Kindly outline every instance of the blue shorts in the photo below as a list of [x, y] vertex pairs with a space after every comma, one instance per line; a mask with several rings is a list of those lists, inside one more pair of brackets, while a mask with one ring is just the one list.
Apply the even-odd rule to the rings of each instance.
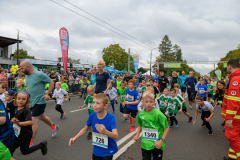
[[122, 103], [120, 103], [120, 112], [123, 113], [125, 112], [126, 105], [123, 109], [122, 104]]

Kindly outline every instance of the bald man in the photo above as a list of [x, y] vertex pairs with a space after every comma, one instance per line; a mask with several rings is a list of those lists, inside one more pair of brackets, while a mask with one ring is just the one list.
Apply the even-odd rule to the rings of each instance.
[[[45, 109], [47, 101], [46, 100], [50, 99], [50, 94], [53, 89], [54, 83], [51, 78], [50, 78], [44, 73], [39, 71], [35, 71], [30, 61], [24, 61], [20, 63], [20, 69], [26, 76], [26, 82], [27, 90], [31, 95], [30, 101], [31, 103], [32, 118], [33, 122], [32, 127], [33, 133], [32, 138], [30, 144], [31, 147], [36, 136], [38, 129], [38, 120], [42, 121], [51, 127], [52, 131], [52, 137], [54, 137], [57, 133], [59, 126], [53, 124], [49, 117], [47, 117], [45, 113]], [[47, 94], [45, 94], [45, 85], [48, 84], [49, 82], [49, 88]]]

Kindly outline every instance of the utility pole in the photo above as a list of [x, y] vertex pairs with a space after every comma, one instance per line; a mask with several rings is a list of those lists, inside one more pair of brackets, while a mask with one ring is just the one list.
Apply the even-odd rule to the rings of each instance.
[[19, 29], [18, 31], [17, 40], [18, 38], [17, 45], [17, 65], [19, 65]]
[[128, 50], [128, 71], [130, 74], [130, 47]]

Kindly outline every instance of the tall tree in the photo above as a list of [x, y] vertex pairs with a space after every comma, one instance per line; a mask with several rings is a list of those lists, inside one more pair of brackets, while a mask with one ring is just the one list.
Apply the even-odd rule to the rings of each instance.
[[[127, 70], [128, 66], [128, 53], [122, 48], [121, 48], [119, 44], [112, 44], [106, 48], [103, 49], [102, 54], [102, 58], [105, 62], [107, 67], [108, 66], [112, 66], [116, 69], [120, 71], [124, 69]], [[133, 57], [131, 55], [130, 60], [130, 70], [133, 71], [134, 71]]]
[[[35, 59], [35, 57], [33, 56], [28, 55], [27, 51], [22, 49], [19, 49], [19, 59], [25, 59], [23, 58], [31, 59]], [[15, 50], [13, 58], [16, 59], [17, 59], [17, 50]]]
[[71, 62], [75, 64], [81, 64], [80, 61], [80, 59], [74, 59], [70, 57], [68, 57], [67, 62], [70, 63]]
[[159, 52], [163, 54], [164, 55], [168, 55], [173, 56], [172, 48], [172, 44], [168, 36], [169, 35], [165, 35], [162, 41], [161, 40], [161, 44], [159, 44]]
[[179, 47], [176, 43], [173, 47], [173, 51], [174, 55], [176, 61], [181, 62], [179, 61], [183, 61], [182, 52], [180, 46]]

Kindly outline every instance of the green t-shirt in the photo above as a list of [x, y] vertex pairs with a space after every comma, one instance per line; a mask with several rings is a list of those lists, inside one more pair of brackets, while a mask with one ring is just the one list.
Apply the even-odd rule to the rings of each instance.
[[32, 107], [34, 107], [35, 104], [45, 104], [48, 102], [42, 98], [45, 94], [45, 85], [48, 83], [52, 82], [52, 79], [45, 74], [45, 73], [38, 71], [34, 71], [32, 74], [28, 75], [26, 75], [26, 82], [27, 90], [31, 95], [31, 99], [30, 99]]
[[169, 111], [170, 115], [172, 113], [177, 113], [178, 111], [179, 106], [178, 108], [178, 106], [182, 104], [180, 100], [175, 96], [175, 98], [171, 99], [173, 98], [169, 97], [168, 102]]
[[87, 82], [90, 86], [91, 82], [88, 80], [87, 81]]
[[[211, 84], [207, 84], [208, 88], [210, 89], [214, 89], [214, 86]], [[212, 90], [207, 93], [209, 94], [213, 94], [213, 90]]]
[[49, 87], [49, 83], [45, 85], [45, 89], [46, 91]]
[[157, 99], [160, 101], [159, 104], [160, 110], [166, 110], [167, 108], [167, 104], [166, 106], [162, 105], [167, 102], [168, 102], [168, 97], [169, 99], [168, 95], [166, 98], [164, 94], [163, 94]]
[[211, 84], [215, 89], [216, 91], [217, 87], [217, 82], [215, 81], [216, 82], [211, 82]]
[[119, 89], [117, 94], [120, 95], [120, 103], [124, 103], [124, 101], [126, 93], [126, 88], [123, 89], [121, 88]]
[[3, 160], [10, 160], [11, 158], [11, 154], [8, 148], [0, 141], [0, 159]]
[[121, 89], [121, 81], [117, 81], [116, 80], [117, 90]]
[[26, 87], [22, 87], [22, 89], [20, 91], [18, 86], [16, 89], [17, 92], [24, 91], [28, 90], [27, 89]]
[[67, 91], [68, 85], [65, 83], [61, 83], [61, 88], [66, 91]]
[[146, 90], [146, 86], [143, 86], [142, 89], [143, 94]]
[[80, 83], [82, 88], [83, 84], [83, 81], [82, 78], [79, 82], [79, 85]]
[[92, 96], [88, 95], [84, 102], [88, 107], [88, 111], [89, 115], [92, 113], [94, 113], [93, 106], [92, 108], [93, 98], [95, 96]]
[[[184, 99], [182, 96], [178, 94], [177, 97], [182, 103]], [[182, 106], [183, 104], [182, 109], [186, 109], [186, 106], [185, 102], [182, 104]], [[177, 107], [181, 108], [181, 104], [180, 106]]]
[[[158, 110], [154, 107], [152, 111], [148, 112], [145, 111], [145, 109], [139, 113], [138, 118], [138, 122], [139, 126], [142, 126], [142, 133], [144, 134], [147, 132], [143, 132], [145, 128], [148, 129], [156, 129], [158, 132], [158, 137], [156, 138], [160, 139], [162, 138], [165, 128], [169, 127], [168, 126], [168, 122], [166, 117], [162, 112]], [[144, 139], [142, 134], [141, 141], [141, 148], [142, 148], [146, 150], [151, 150], [155, 148], [154, 143], [155, 145], [155, 141], [151, 140]], [[161, 150], [164, 150], [165, 148], [165, 142], [164, 142], [161, 148]]]

